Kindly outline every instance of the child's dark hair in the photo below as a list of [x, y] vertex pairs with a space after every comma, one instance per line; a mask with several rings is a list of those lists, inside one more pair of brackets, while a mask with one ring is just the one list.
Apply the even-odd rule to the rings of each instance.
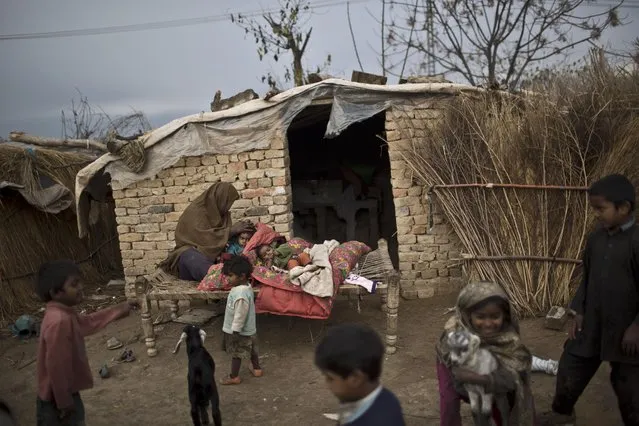
[[222, 274], [226, 275], [233, 274], [240, 276], [245, 275], [248, 279], [253, 271], [253, 267], [248, 258], [242, 255], [235, 255], [228, 260], [223, 263]]
[[331, 328], [316, 348], [315, 355], [315, 364], [320, 370], [334, 373], [345, 379], [358, 370], [365, 374], [370, 381], [378, 381], [382, 371], [382, 361], [384, 353], [384, 346], [380, 337], [373, 329], [367, 326], [358, 324], [346, 324]]
[[631, 212], [634, 211], [636, 202], [635, 188], [628, 178], [619, 174], [613, 174], [604, 177], [594, 182], [590, 187], [588, 191], [589, 195], [594, 196], [600, 196], [612, 203], [618, 208], [625, 203], [629, 203]]
[[52, 300], [52, 294], [62, 291], [65, 283], [69, 277], [76, 276], [82, 276], [79, 268], [72, 260], [56, 260], [58, 261], [47, 262], [41, 265], [37, 274], [36, 287], [36, 293], [43, 302], [48, 302]]

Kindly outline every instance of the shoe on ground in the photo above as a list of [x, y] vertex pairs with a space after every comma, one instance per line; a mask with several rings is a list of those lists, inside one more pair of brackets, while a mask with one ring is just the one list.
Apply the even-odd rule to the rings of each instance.
[[252, 365], [249, 365], [248, 368], [251, 374], [255, 377], [262, 377], [263, 375], [263, 370], [261, 369], [254, 369]]

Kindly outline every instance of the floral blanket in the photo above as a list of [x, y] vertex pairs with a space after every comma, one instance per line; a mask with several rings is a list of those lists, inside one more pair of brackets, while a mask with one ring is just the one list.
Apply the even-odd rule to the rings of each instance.
[[[329, 258], [332, 268], [332, 274], [334, 289], [333, 296], [322, 298], [305, 293], [300, 287], [291, 283], [286, 272], [278, 272], [260, 265], [255, 266], [252, 276], [254, 284], [260, 286], [260, 291], [256, 299], [256, 312], [301, 317], [313, 319], [326, 319], [330, 314], [339, 287], [363, 255], [369, 253], [371, 249], [365, 244], [355, 241], [351, 241], [341, 244], [331, 252]], [[198, 284], [198, 289], [202, 291], [227, 291], [231, 288], [225, 276], [221, 274], [222, 264], [217, 264], [210, 267], [208, 275]], [[295, 255], [302, 252], [307, 248], [311, 248], [313, 244], [302, 239], [293, 238], [288, 241]], [[246, 255], [253, 262], [257, 261], [250, 251]], [[259, 238], [264, 241], [263, 235]]]

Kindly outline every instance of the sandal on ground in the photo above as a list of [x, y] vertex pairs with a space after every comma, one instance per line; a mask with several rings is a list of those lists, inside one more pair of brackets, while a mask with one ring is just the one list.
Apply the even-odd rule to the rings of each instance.
[[256, 369], [251, 365], [249, 365], [248, 368], [251, 374], [255, 377], [262, 377], [263, 375], [263, 371], [260, 367], [260, 369]]
[[133, 351], [129, 349], [123, 351], [121, 355], [116, 359], [113, 361], [120, 363], [128, 362], [132, 362], [136, 360], [136, 358], [133, 354]]
[[232, 377], [228, 376], [220, 380], [220, 384], [223, 385], [236, 385], [241, 383], [241, 380], [239, 376], [236, 377]]
[[123, 345], [121, 341], [115, 337], [109, 338], [106, 344], [108, 350], [113, 350], [121, 348]]

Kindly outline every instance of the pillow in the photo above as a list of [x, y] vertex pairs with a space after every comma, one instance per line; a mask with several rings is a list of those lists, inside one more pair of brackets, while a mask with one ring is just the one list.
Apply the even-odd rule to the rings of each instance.
[[341, 244], [332, 251], [329, 257], [330, 262], [334, 272], [333, 276], [336, 277], [336, 270], [341, 278], [340, 282], [344, 280], [356, 266], [362, 256], [369, 253], [372, 249], [365, 244], [358, 241], [350, 241]]
[[221, 290], [226, 291], [230, 290], [232, 287], [229, 283], [227, 277], [222, 274], [223, 263], [211, 265], [207, 274], [198, 285], [197, 289], [201, 291], [217, 291]]

